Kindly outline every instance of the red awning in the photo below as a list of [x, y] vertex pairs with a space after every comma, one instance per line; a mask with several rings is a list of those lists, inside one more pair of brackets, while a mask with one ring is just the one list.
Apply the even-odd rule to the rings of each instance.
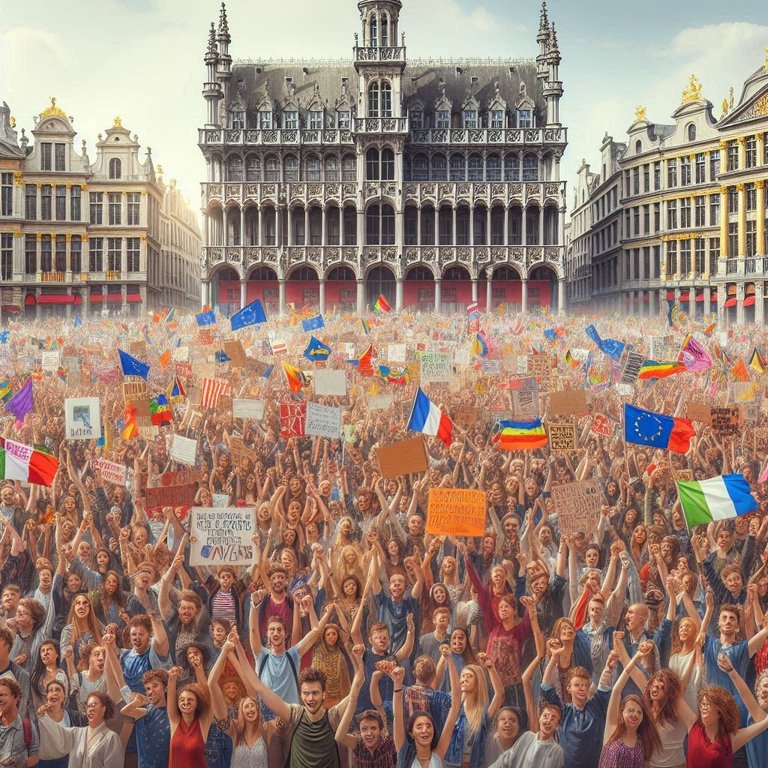
[[131, 302], [135, 303], [137, 302], [141, 302], [142, 299], [140, 294], [127, 294], [127, 302]]
[[745, 307], [749, 306], [753, 306], [755, 303], [755, 297], [754, 295], [750, 295], [745, 298], [743, 304]]
[[716, 303], [718, 302], [718, 296], [717, 292], [713, 292], [710, 297], [710, 301]]
[[122, 294], [107, 294], [106, 300], [109, 302], [122, 302]]
[[737, 299], [734, 297], [728, 298], [724, 305], [725, 308], [729, 308], [733, 307], [737, 305]]
[[12, 313], [17, 313], [21, 311], [21, 307], [20, 307], [16, 305], [5, 305], [0, 308], [4, 311]]
[[82, 304], [82, 296], [78, 293], [74, 294], [73, 295], [74, 301], [72, 302], [76, 305], [78, 305]]
[[101, 302], [103, 299], [103, 294], [99, 293], [94, 293], [89, 295], [89, 298], [90, 302]]
[[705, 294], [701, 293], [697, 295], [695, 299], [696, 302], [703, 302], [704, 300], [704, 295]]
[[690, 293], [681, 294], [679, 301], [683, 302], [688, 302], [690, 298]]
[[37, 304], [45, 304], [49, 303], [54, 304], [74, 304], [74, 296], [64, 294], [58, 295], [48, 295], [42, 294], [37, 297]]
[[673, 291], [668, 291], [667, 294], [667, 300], [670, 301], [674, 301], [675, 299], [675, 292]]
[[35, 297], [34, 294], [28, 294], [25, 298], [25, 305], [28, 306], [35, 305], [36, 303]]

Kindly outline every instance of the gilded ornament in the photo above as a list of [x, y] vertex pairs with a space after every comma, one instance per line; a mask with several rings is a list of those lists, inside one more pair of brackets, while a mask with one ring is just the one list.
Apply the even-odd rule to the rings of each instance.
[[755, 106], [755, 113], [758, 115], [768, 115], [768, 93], [756, 101]]
[[115, 116], [113, 124], [113, 128], [121, 128], [123, 127], [121, 118], [119, 116]]
[[724, 98], [722, 102], [721, 107], [722, 115], [725, 116], [727, 115], [729, 110], [729, 106], [727, 98]]
[[14, 116], [12, 114], [10, 117], [10, 127], [11, 129], [15, 129], [16, 125], [16, 120]]
[[684, 104], [697, 101], [701, 99], [702, 84], [698, 79], [695, 74], [691, 74], [688, 85], [682, 93], [682, 99], [681, 103]]
[[638, 122], [644, 121], [647, 119], [646, 116], [647, 113], [645, 105], [638, 105], [635, 109], [635, 121]]
[[14, 181], [16, 186], [19, 187], [23, 185], [23, 173], [19, 171], [14, 173]]
[[40, 118], [54, 117], [58, 117], [62, 118], [66, 120], [67, 118], [66, 114], [61, 108], [56, 105], [56, 97], [50, 97], [51, 105], [40, 113]]

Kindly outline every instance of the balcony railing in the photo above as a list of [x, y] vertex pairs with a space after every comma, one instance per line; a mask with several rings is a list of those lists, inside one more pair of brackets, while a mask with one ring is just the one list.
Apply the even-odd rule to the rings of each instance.
[[513, 129], [491, 128], [479, 128], [463, 129], [445, 128], [415, 129], [411, 131], [410, 139], [412, 144], [448, 144], [481, 145], [485, 144], [498, 145], [538, 145], [550, 143], [561, 144], [567, 143], [567, 129], [563, 127], [557, 128], [538, 127], [540, 128], [519, 128]]
[[65, 282], [66, 273], [62, 271], [50, 271], [48, 272], [44, 272], [38, 273], [40, 282]]
[[408, 118], [382, 117], [369, 117], [367, 118], [356, 118], [354, 122], [356, 133], [406, 133], [408, 130]]
[[121, 271], [112, 270], [106, 272], [106, 281], [119, 281], [122, 279], [122, 275]]
[[405, 62], [405, 47], [386, 47], [355, 47], [354, 52], [356, 62]]
[[288, 145], [353, 145], [353, 134], [349, 128], [299, 129], [232, 129], [216, 128], [214, 129], [199, 129], [199, 144], [212, 146], [223, 145], [229, 146]]

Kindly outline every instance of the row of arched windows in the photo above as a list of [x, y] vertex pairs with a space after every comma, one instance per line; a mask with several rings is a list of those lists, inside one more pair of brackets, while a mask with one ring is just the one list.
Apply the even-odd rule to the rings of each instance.
[[420, 181], [453, 181], [460, 182], [467, 181], [484, 182], [505, 181], [509, 182], [530, 181], [538, 181], [540, 177], [539, 160], [538, 156], [532, 153], [521, 155], [517, 153], [510, 153], [504, 156], [495, 153], [489, 154], [484, 158], [480, 153], [453, 152], [448, 157], [442, 153], [417, 153], [404, 160], [404, 172], [405, 180]]
[[341, 157], [334, 155], [327, 155], [322, 158], [316, 154], [307, 155], [301, 163], [298, 155], [288, 154], [282, 160], [273, 153], [263, 158], [256, 154], [249, 154], [244, 158], [239, 155], [230, 155], [225, 161], [225, 181], [232, 182], [252, 181], [257, 182], [294, 182], [301, 181], [316, 182], [355, 181], [357, 177], [357, 161], [354, 154], [346, 154]]

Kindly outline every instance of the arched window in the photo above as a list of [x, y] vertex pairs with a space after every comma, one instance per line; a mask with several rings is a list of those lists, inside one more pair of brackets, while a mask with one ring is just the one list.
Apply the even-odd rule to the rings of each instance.
[[443, 181], [447, 180], [447, 163], [445, 155], [441, 154], [435, 154], [432, 158], [432, 179], [436, 181]]
[[637, 140], [635, 144], [635, 154], [640, 154], [642, 151], [642, 144], [641, 140]]
[[377, 17], [374, 13], [370, 18], [369, 27], [369, 45], [372, 47], [378, 47], [378, 22]]
[[409, 120], [410, 128], [414, 130], [421, 130], [424, 126], [424, 113], [422, 108], [420, 106], [409, 109]]
[[450, 161], [450, 181], [466, 181], [466, 170], [465, 159], [463, 155], [459, 153], [451, 154]]
[[122, 177], [121, 166], [121, 159], [114, 158], [109, 161], [109, 179], [119, 179]]
[[330, 155], [325, 157], [324, 161], [325, 171], [325, 181], [330, 182], [338, 182], [340, 177], [339, 170], [339, 165], [338, 158], [332, 155]]
[[366, 212], [366, 245], [392, 245], [395, 241], [395, 219], [393, 206], [385, 203], [381, 205], [377, 204], [371, 205]]
[[289, 155], [285, 157], [284, 166], [284, 182], [293, 182], [299, 180], [299, 163], [298, 158], [294, 155]]
[[357, 177], [357, 163], [355, 155], [348, 154], [343, 157], [342, 164], [342, 181], [356, 181]]
[[518, 155], [513, 153], [505, 156], [504, 161], [504, 180], [507, 182], [516, 182], [520, 181], [520, 159]]
[[394, 180], [395, 176], [395, 164], [394, 153], [391, 148], [385, 147], [381, 153], [381, 180], [385, 181]]
[[688, 142], [692, 142], [696, 140], [696, 126], [692, 123], [688, 125], [687, 130]]
[[420, 153], [414, 156], [413, 161], [412, 179], [415, 181], [424, 181], [429, 179], [429, 160], [426, 154]]
[[270, 182], [276, 182], [280, 180], [280, 175], [278, 158], [274, 155], [269, 155], [265, 161], [265, 181]]
[[381, 20], [381, 47], [389, 47], [389, 33], [388, 18], [386, 14], [383, 14]]
[[378, 82], [372, 82], [369, 88], [368, 97], [368, 117], [379, 117], [380, 101], [380, 91]]
[[392, 87], [390, 83], [386, 82], [382, 82], [381, 87], [381, 117], [392, 117]]
[[369, 148], [366, 153], [366, 180], [371, 181], [378, 181], [380, 178], [380, 156], [378, 148]]
[[492, 154], [487, 157], [486, 164], [486, 180], [490, 182], [501, 181], [501, 160], [498, 155]]
[[251, 154], [246, 157], [246, 181], [259, 181], [261, 174], [261, 160], [257, 155]]
[[234, 154], [227, 159], [227, 181], [236, 182], [241, 182], [243, 179], [242, 159]]
[[538, 181], [538, 159], [535, 155], [529, 154], [523, 158], [523, 181]]
[[306, 180], [311, 182], [313, 181], [321, 181], [321, 166], [319, 157], [312, 155], [306, 159]]

